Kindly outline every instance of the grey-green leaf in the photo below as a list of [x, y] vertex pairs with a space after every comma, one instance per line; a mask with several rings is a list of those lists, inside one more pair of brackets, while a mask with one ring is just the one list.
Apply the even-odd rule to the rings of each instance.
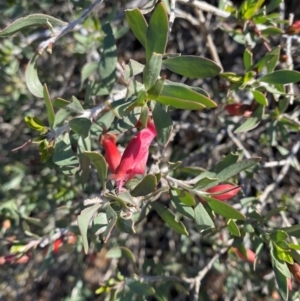
[[92, 219], [98, 210], [102, 205], [100, 204], [96, 204], [96, 205], [83, 209], [77, 219], [78, 223], [78, 226], [82, 236], [84, 250], [87, 255], [88, 251], [88, 245], [87, 232], [89, 224]]
[[298, 82], [300, 81], [300, 72], [299, 72], [292, 70], [278, 70], [261, 77], [261, 78], [258, 79], [259, 82], [263, 82], [271, 84], [286, 84]]
[[157, 202], [152, 202], [151, 205], [156, 211], [161, 218], [175, 231], [179, 233], [179, 234], [188, 235], [186, 228], [182, 222], [176, 220], [176, 219], [173, 213], [167, 208], [163, 205]]
[[44, 96], [43, 90], [44, 90], [43, 86], [40, 81], [38, 76], [36, 63], [39, 56], [37, 55], [39, 54], [35, 54], [31, 59], [28, 64], [25, 72], [25, 76], [26, 84], [30, 92], [30, 93], [39, 98], [43, 98]]
[[106, 183], [107, 172], [108, 168], [105, 159], [100, 153], [93, 151], [89, 152], [84, 152], [85, 155], [88, 156], [91, 161], [95, 167], [97, 171], [101, 184], [105, 191]]
[[202, 57], [194, 56], [180, 56], [164, 60], [163, 61], [163, 65], [171, 71], [181, 75], [192, 79], [197, 78], [205, 78], [212, 77], [217, 75], [222, 71], [221, 67], [211, 60]]
[[2, 30], [0, 32], [0, 37], [4, 37], [12, 35], [17, 32], [23, 29], [24, 28], [31, 26], [43, 26], [48, 25], [49, 27], [54, 26], [63, 26], [68, 24], [64, 22], [51, 16], [43, 14], [33, 14], [19, 19], [18, 19], [14, 22]]

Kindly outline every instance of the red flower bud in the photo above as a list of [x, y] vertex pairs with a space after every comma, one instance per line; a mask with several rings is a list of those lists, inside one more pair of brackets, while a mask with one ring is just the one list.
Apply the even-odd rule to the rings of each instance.
[[156, 135], [156, 131], [155, 126], [153, 121], [149, 121], [147, 127], [142, 130], [135, 135], [129, 143], [126, 148], [122, 156], [121, 161], [112, 178], [116, 180], [119, 191], [125, 182], [129, 180], [138, 174], [144, 174], [149, 153], [149, 148], [152, 141]]
[[111, 134], [103, 134], [100, 141], [105, 151], [105, 158], [109, 167], [110, 172], [114, 173], [116, 170], [119, 164], [121, 159], [121, 155], [116, 145], [116, 136]]
[[225, 108], [230, 115], [235, 116], [240, 116], [249, 117], [253, 114], [252, 113], [251, 105], [241, 104], [235, 103], [237, 104], [230, 104], [225, 106]]
[[300, 32], [300, 20], [295, 21], [291, 26], [290, 26], [286, 29], [285, 33], [288, 34], [292, 35], [297, 34], [299, 34]]
[[241, 188], [238, 186], [233, 185], [229, 184], [222, 184], [215, 186], [206, 190], [206, 192], [211, 193], [212, 193], [212, 197], [221, 201], [224, 201], [229, 199], [232, 198], [237, 195]]
[[300, 282], [300, 265], [298, 263], [294, 262], [294, 264], [288, 264], [288, 267], [291, 273], [295, 279], [299, 282]]
[[246, 257], [238, 248], [232, 247], [233, 252], [237, 254], [241, 259], [247, 261], [251, 263], [254, 263], [255, 262], [256, 254], [250, 249], [246, 249]]

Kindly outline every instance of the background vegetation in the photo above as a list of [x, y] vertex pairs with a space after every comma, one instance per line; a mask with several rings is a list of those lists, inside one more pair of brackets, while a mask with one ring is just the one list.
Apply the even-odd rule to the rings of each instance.
[[[155, 201], [171, 209], [188, 231], [188, 236], [178, 233], [152, 207], [134, 228], [134, 233], [119, 226], [113, 229], [106, 244], [96, 234], [100, 223], [93, 222], [88, 233], [89, 248], [84, 253], [82, 237], [77, 225], [77, 218], [85, 207], [84, 200], [100, 197], [103, 187], [94, 168], [83, 168], [91, 164], [81, 162], [81, 169], [71, 169], [69, 160], [66, 165], [58, 165], [53, 158], [52, 144], [26, 143], [44, 133], [48, 127], [37, 124], [34, 116], [47, 126], [49, 118], [44, 99], [35, 96], [28, 86], [32, 81], [25, 72], [41, 42], [51, 37], [51, 29], [44, 25], [24, 28], [14, 35], [1, 35], [0, 64], [0, 159], [0, 225], [0, 300], [142, 300], [282, 300], [298, 300], [297, 271], [292, 270], [292, 287], [287, 287], [288, 265], [293, 266], [299, 261], [298, 254], [300, 190], [299, 165], [298, 159], [300, 140], [298, 72], [274, 75], [273, 70], [299, 70], [298, 41], [299, 27], [290, 25], [296, 21], [300, 11], [298, 1], [209, 1], [216, 11], [199, 5], [203, 1], [162, 1], [167, 9], [172, 28], [165, 53], [201, 56], [212, 60], [223, 69], [221, 73], [196, 79], [174, 73], [164, 67], [160, 75], [174, 82], [204, 89], [218, 106], [201, 110], [182, 110], [171, 107], [166, 111], [173, 121], [173, 127], [165, 148], [156, 140], [150, 149], [151, 155], [147, 165], [152, 174], [169, 168], [171, 176], [181, 181], [189, 181], [205, 170], [210, 170], [233, 151], [242, 159], [261, 158], [260, 162], [233, 176], [230, 183], [241, 185], [241, 193], [226, 203], [248, 218], [242, 222], [232, 210], [227, 217], [209, 207], [205, 207], [215, 226], [200, 228], [210, 222], [197, 222], [171, 202], [169, 193], [163, 192]], [[39, 81], [47, 84], [50, 98], [57, 101], [55, 122], [60, 125], [74, 117], [74, 111], [66, 113], [62, 99], [78, 104], [74, 98], [87, 110], [101, 104], [125, 92], [123, 61], [126, 65], [130, 59], [146, 64], [145, 50], [130, 29], [124, 13], [125, 9], [142, 8], [156, 1], [104, 1], [77, 27], [54, 44], [51, 55], [45, 50], [37, 61]], [[81, 12], [91, 5], [91, 1], [61, 1], [57, 0], [23, 1], [10, 0], [0, 4], [0, 28], [3, 29], [19, 18], [38, 13], [46, 14], [66, 22], [77, 19]], [[108, 46], [105, 44], [103, 26], [108, 22], [111, 26], [116, 43], [117, 70], [109, 94], [99, 92], [103, 87], [95, 68]], [[135, 133], [133, 121], [119, 130], [118, 144], [123, 150]], [[91, 149], [104, 153], [98, 139], [104, 128], [95, 126], [90, 132]], [[243, 259], [247, 248], [257, 253], [257, 261]], [[235, 103], [247, 106], [238, 111], [225, 110], [226, 105]], [[70, 143], [76, 149], [80, 134], [73, 129], [74, 135]], [[167, 163], [182, 161], [181, 166], [172, 171], [173, 166]], [[238, 255], [231, 246], [240, 248], [242, 255]], [[97, 117], [98, 123], [104, 124], [108, 121]], [[144, 15], [148, 23], [152, 13]], [[258, 79], [273, 73], [272, 78]], [[96, 88], [92, 83], [101, 83]]]

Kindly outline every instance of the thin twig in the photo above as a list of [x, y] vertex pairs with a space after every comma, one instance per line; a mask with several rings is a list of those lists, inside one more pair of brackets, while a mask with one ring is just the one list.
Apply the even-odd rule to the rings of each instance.
[[[206, 39], [206, 43], [210, 54], [213, 60], [223, 69], [222, 66], [222, 64], [218, 54], [217, 49], [213, 41], [213, 39], [206, 26], [206, 22], [205, 17], [201, 9], [198, 8], [200, 7], [194, 7], [195, 14], [196, 14], [199, 20], [199, 27], [201, 31], [204, 35]], [[194, 2], [192, 3], [197, 3], [195, 2]]]
[[88, 15], [104, 0], [96, 0], [95, 2], [90, 5], [87, 9], [83, 11], [81, 15], [75, 20], [67, 24], [60, 32], [60, 33], [53, 37], [41, 43], [40, 44], [38, 48], [38, 53], [41, 55], [43, 51], [47, 48], [47, 50], [50, 54], [52, 52], [52, 48], [55, 42], [62, 37], [74, 29], [76, 25], [77, 25], [83, 22]]
[[266, 205], [267, 201], [267, 200], [271, 192], [275, 190], [276, 186], [277, 187], [287, 174], [288, 172], [293, 159], [298, 152], [300, 147], [300, 137], [299, 135], [297, 141], [294, 145], [287, 159], [286, 158], [286, 163], [282, 168], [279, 174], [276, 179], [276, 181], [266, 187], [263, 193], [261, 194], [259, 198], [260, 202], [260, 207], [259, 205], [257, 209], [260, 214]]

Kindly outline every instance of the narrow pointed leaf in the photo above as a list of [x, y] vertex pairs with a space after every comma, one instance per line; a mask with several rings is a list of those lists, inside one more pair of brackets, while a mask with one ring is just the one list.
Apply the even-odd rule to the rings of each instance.
[[88, 156], [91, 161], [95, 167], [97, 171], [102, 187], [105, 189], [106, 185], [105, 179], [106, 181], [108, 167], [107, 166], [105, 159], [100, 153], [91, 151], [92, 152], [84, 152], [85, 155]]
[[124, 79], [126, 82], [129, 78], [133, 77], [138, 74], [142, 72], [143, 72], [145, 66], [134, 60], [130, 59], [128, 64], [125, 67], [124, 75]]
[[189, 218], [194, 219], [194, 212], [193, 208], [189, 205], [184, 204], [180, 198], [178, 194], [179, 194], [177, 190], [173, 189], [170, 192], [171, 203], [178, 212], [185, 216]]
[[131, 191], [131, 195], [135, 197], [142, 196], [144, 196], [150, 193], [154, 192], [154, 191], [156, 188], [157, 183], [156, 182], [156, 178], [154, 175], [148, 174], [143, 178], [141, 182], [139, 182], [135, 188]]
[[249, 118], [240, 126], [233, 132], [237, 133], [249, 131], [257, 127], [261, 121], [264, 111], [264, 106], [260, 105], [259, 105]]
[[105, 257], [108, 258], [119, 258], [126, 257], [132, 261], [132, 262], [136, 262], [136, 260], [134, 255], [131, 250], [125, 247], [116, 247], [112, 249], [111, 249], [106, 253]]
[[149, 25], [147, 30], [146, 49], [146, 61], [149, 61], [154, 52], [164, 55], [167, 42], [168, 34], [168, 17], [164, 6], [160, 1], [156, 6], [150, 18]]
[[19, 19], [18, 19], [2, 30], [0, 30], [0, 37], [10, 36], [26, 27], [33, 26], [39, 26], [43, 27], [46, 25], [50, 26], [48, 27], [55, 26], [63, 26], [68, 24], [64, 22], [51, 16], [43, 14], [33, 14]]
[[43, 90], [43, 86], [40, 81], [38, 76], [36, 63], [39, 56], [36, 53], [31, 59], [28, 64], [25, 72], [25, 76], [26, 84], [30, 92], [30, 93], [39, 98], [43, 98], [44, 96]]
[[151, 205], [156, 211], [161, 218], [175, 231], [179, 233], [179, 234], [188, 235], [188, 233], [183, 223], [179, 221], [176, 220], [176, 218], [172, 212], [167, 208], [161, 204], [157, 202], [152, 202]]
[[205, 230], [209, 228], [214, 228], [215, 226], [213, 221], [203, 205], [199, 202], [195, 208], [194, 211], [195, 216], [195, 220], [197, 227], [198, 230]]
[[228, 167], [237, 162], [239, 158], [239, 154], [231, 153], [230, 153], [221, 161], [216, 164], [210, 171], [211, 172], [217, 173], [221, 172], [224, 169]]
[[261, 106], [266, 106], [268, 105], [268, 101], [264, 94], [259, 91], [252, 91], [253, 96], [258, 104], [263, 105]]
[[101, 54], [101, 59], [99, 65], [99, 72], [101, 79], [101, 85], [106, 88], [110, 92], [115, 82], [116, 72], [117, 57], [116, 46], [114, 36], [110, 23], [106, 23], [102, 28], [105, 34], [105, 36], [103, 40], [103, 51]]
[[170, 116], [167, 112], [167, 108], [158, 103], [155, 102], [152, 109], [153, 114], [153, 118], [155, 125], [157, 133], [157, 140], [159, 144], [163, 146], [166, 145], [169, 140], [172, 130], [173, 126], [171, 117]]
[[144, 48], [146, 47], [147, 34], [147, 30], [148, 26], [146, 21], [144, 17], [139, 9], [135, 8], [135, 9], [126, 10], [125, 12], [125, 16], [130, 28], [133, 32], [136, 38], [137, 38]]
[[292, 70], [278, 70], [261, 77], [261, 78], [258, 79], [259, 82], [263, 82], [271, 84], [286, 84], [298, 82], [300, 81], [300, 72], [299, 72]]
[[212, 77], [218, 75], [221, 71], [221, 67], [211, 60], [204, 58], [196, 56], [180, 56], [173, 58], [163, 60], [163, 65], [171, 71], [186, 77], [194, 79], [195, 78], [205, 78]]
[[164, 86], [165, 79], [158, 79], [154, 85], [147, 91], [148, 97], [148, 99], [156, 100], [158, 98], [162, 91]]
[[245, 219], [245, 216], [237, 210], [231, 206], [226, 203], [210, 197], [206, 196], [202, 196], [207, 202], [210, 208], [216, 213], [222, 216], [230, 219], [243, 220]]
[[241, 235], [240, 231], [238, 227], [234, 221], [235, 220], [229, 219], [227, 223], [227, 226], [229, 231], [231, 235], [235, 236], [240, 237]]
[[55, 120], [55, 115], [54, 111], [48, 90], [47, 86], [48, 85], [44, 84], [43, 95], [44, 93], [44, 99], [47, 111], [48, 121], [51, 128], [52, 128]]
[[157, 80], [161, 70], [162, 60], [162, 54], [159, 54], [154, 52], [147, 63], [146, 64], [143, 73], [143, 81], [146, 91], [147, 91], [155, 84]]
[[154, 100], [165, 105], [170, 105], [176, 108], [183, 109], [188, 109], [192, 110], [203, 109], [204, 107], [211, 108], [216, 107], [216, 103], [207, 97], [192, 90], [189, 86], [177, 83], [175, 83], [166, 80], [164, 83], [164, 86], [159, 97]]
[[77, 219], [79, 229], [81, 233], [83, 244], [84, 250], [87, 255], [88, 252], [88, 245], [87, 232], [89, 225], [89, 224], [93, 217], [101, 206], [103, 206], [100, 204], [96, 204], [96, 205], [83, 209]]
[[251, 67], [252, 65], [253, 55], [249, 49], [245, 49], [243, 56], [243, 61], [245, 70], [248, 71]]

